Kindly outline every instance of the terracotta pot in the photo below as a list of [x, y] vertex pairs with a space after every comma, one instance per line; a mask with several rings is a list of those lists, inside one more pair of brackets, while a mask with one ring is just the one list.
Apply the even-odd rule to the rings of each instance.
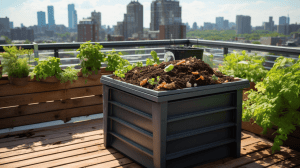
[[44, 80], [43, 78], [39, 80], [42, 82], [55, 83], [60, 81], [55, 77], [57, 76], [50, 76], [52, 77], [48, 77]]
[[16, 85], [19, 86], [24, 86], [28, 84], [28, 77], [19, 78], [9, 77], [10, 84]]

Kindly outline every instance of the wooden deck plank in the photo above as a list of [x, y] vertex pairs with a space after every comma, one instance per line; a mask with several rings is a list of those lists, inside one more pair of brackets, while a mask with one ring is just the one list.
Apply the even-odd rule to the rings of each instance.
[[252, 137], [250, 135], [243, 132], [241, 132], [241, 139], [246, 139]]
[[249, 138], [243, 139], [241, 142], [241, 147], [244, 147], [249, 145], [254, 144], [258, 142], [261, 142], [261, 140], [251, 137]]
[[88, 136], [96, 134], [103, 134], [102, 125], [95, 124], [91, 125], [91, 128], [87, 127], [82, 129], [79, 128], [81, 127], [76, 127], [73, 129], [69, 129], [69, 127], [66, 131], [60, 130], [57, 132], [49, 131], [43, 135], [43, 132], [39, 132], [34, 136], [29, 138], [18, 140], [9, 140], [9, 139], [5, 142], [0, 143], [0, 153], [17, 150], [25, 148], [38, 146], [41, 145], [45, 145], [59, 141], [66, 141], [73, 140], [86, 136]]
[[26, 165], [19, 161], [27, 160], [26, 161], [26, 162], [29, 160], [34, 159], [34, 161], [43, 162], [49, 160], [50, 160], [61, 157], [61, 156], [66, 157], [69, 155], [80, 154], [85, 152], [83, 150], [91, 152], [91, 151], [95, 151], [99, 150], [99, 146], [103, 143], [103, 139], [96, 139], [96, 140], [75, 144], [66, 145], [59, 147], [55, 147], [55, 145], [50, 145], [54, 147], [55, 148], [50, 149], [46, 147], [43, 147], [46, 149], [42, 150], [25, 153], [18, 153], [18, 151], [16, 151], [16, 156], [7, 157], [3, 158], [0, 159], [0, 164], [7, 164], [13, 162], [20, 162], [20, 164]]
[[128, 164], [120, 166], [114, 167], [115, 168], [144, 168], [136, 163], [131, 163], [129, 164]]
[[119, 160], [114, 160], [107, 162], [99, 164], [97, 164], [92, 166], [88, 166], [85, 168], [111, 168], [113, 167], [125, 165], [129, 163], [133, 163], [133, 161], [125, 157], [126, 158], [117, 159]]
[[[62, 168], [60, 167], [66, 168], [85, 167], [90, 166], [88, 165], [93, 165], [96, 163], [100, 164], [101, 163], [102, 163], [119, 159], [124, 158], [126, 157], [120, 153], [114, 153], [107, 150], [102, 150], [103, 154], [104, 153], [108, 155], [101, 155], [100, 157], [98, 153], [92, 153], [88, 155], [84, 156], [82, 155], [78, 155], [76, 159], [76, 157], [69, 158], [65, 164], [61, 164], [61, 162], [54, 166], [52, 167]], [[99, 165], [98, 167], [100, 167]]]
[[300, 165], [300, 156], [295, 157], [291, 158], [285, 160], [272, 165], [267, 168], [279, 168], [277, 167], [284, 168], [288, 168]]
[[75, 139], [69, 139], [71, 138], [65, 139], [61, 138], [53, 139], [50, 141], [47, 140], [46, 146], [44, 142], [43, 145], [29, 146], [31, 147], [21, 149], [19, 150], [15, 150], [3, 153], [0, 154], [1, 161], [3, 158], [12, 157], [14, 156], [14, 159], [18, 157], [20, 155], [30, 154], [31, 156], [32, 157], [37, 154], [31, 152], [39, 152], [48, 150], [49, 151], [46, 152], [50, 152], [49, 150], [53, 149], [60, 148], [67, 150], [69, 146], [76, 145], [81, 146], [79, 145], [84, 145], [81, 143], [85, 143], [97, 141], [102, 142], [103, 140], [103, 135], [97, 134], [90, 135], [92, 136], [79, 137]]

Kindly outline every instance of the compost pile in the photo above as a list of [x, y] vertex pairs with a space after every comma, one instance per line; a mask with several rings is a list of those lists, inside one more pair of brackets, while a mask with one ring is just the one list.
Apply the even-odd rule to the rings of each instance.
[[[215, 72], [208, 64], [201, 60], [191, 57], [189, 58], [180, 60], [176, 60], [168, 62], [163, 62], [158, 65], [147, 66], [141, 67], [136, 67], [129, 71], [125, 74], [125, 78], [117, 77], [119, 76], [112, 75], [111, 78], [142, 87], [158, 91], [171, 90], [181, 89], [189, 87], [195, 87], [204, 85], [219, 84], [229, 82], [233, 82], [235, 77], [225, 76], [219, 71]], [[171, 71], [167, 72], [164, 71], [165, 67], [171, 64], [175, 65]], [[154, 78], [157, 84], [150, 84], [147, 80]], [[157, 83], [157, 76], [161, 77]], [[213, 75], [219, 78], [218, 79], [214, 78]]]

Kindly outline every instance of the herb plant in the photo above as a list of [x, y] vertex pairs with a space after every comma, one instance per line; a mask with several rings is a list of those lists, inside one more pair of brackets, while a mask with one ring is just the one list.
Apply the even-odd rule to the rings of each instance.
[[43, 78], [45, 80], [47, 77], [56, 76], [56, 78], [60, 80], [62, 71], [59, 65], [61, 65], [60, 60], [60, 58], [50, 57], [49, 57], [45, 60], [39, 61], [39, 59], [37, 58], [35, 58], [35, 61], [39, 62], [38, 63], [30, 74], [32, 80], [36, 75], [36, 80], [38, 81]]
[[280, 147], [283, 143], [283, 141], [287, 140], [287, 135], [291, 133], [296, 129], [295, 127], [296, 125], [300, 126], [300, 66], [300, 56], [297, 62], [291, 58], [286, 58], [282, 57], [277, 58], [274, 65], [271, 70], [267, 74], [263, 81], [256, 83], [257, 92], [252, 90], [248, 91], [248, 100], [243, 102], [243, 110], [242, 117], [243, 121], [249, 121], [252, 117], [257, 124], [263, 128], [263, 134], [267, 133], [267, 128], [272, 128], [273, 125], [279, 126], [276, 132], [280, 134], [275, 137], [272, 149], [273, 154], [275, 150], [280, 150]]
[[224, 74], [236, 77], [247, 79], [252, 82], [256, 83], [261, 81], [261, 79], [265, 78], [266, 75], [268, 71], [263, 67], [263, 63], [265, 62], [265, 58], [264, 57], [255, 55], [256, 56], [247, 56], [246, 51], [242, 51], [242, 55], [235, 53], [229, 54], [225, 56], [224, 55], [223, 66], [219, 66], [219, 70]]
[[162, 62], [159, 61], [159, 57], [158, 57], [156, 52], [155, 51], [151, 51], [151, 55], [153, 59], [151, 59], [147, 58], [146, 62], [146, 66], [152, 65], [156, 63], [158, 65]]
[[213, 74], [212, 79], [214, 80], [218, 80], [218, 78], [219, 77], [215, 76], [215, 74]]
[[87, 43], [81, 44], [79, 49], [76, 50], [81, 52], [76, 56], [82, 61], [81, 63], [82, 73], [84, 77], [88, 77], [88, 75], [91, 75], [94, 70], [96, 75], [97, 74], [101, 67], [101, 63], [105, 61], [106, 55], [100, 51], [103, 47], [103, 46], [97, 43], [94, 44], [96, 45], [91, 44], [89, 40]]
[[61, 79], [60, 81], [61, 83], [65, 83], [69, 81], [72, 83], [70, 84], [72, 84], [74, 80], [78, 80], [78, 78], [77, 74], [80, 70], [75, 69], [73, 65], [72, 67], [68, 67], [62, 71], [61, 75]]
[[143, 63], [141, 62], [134, 63], [131, 65], [128, 60], [120, 58], [122, 59], [119, 62], [119, 63], [116, 68], [115, 72], [112, 74], [114, 74], [119, 77], [124, 78], [125, 78], [125, 73], [126, 73], [131, 70], [135, 67], [137, 66], [138, 67], [142, 67], [143, 65]]
[[122, 53], [121, 52], [117, 53], [117, 52], [113, 50], [109, 52], [108, 51], [107, 56], [105, 60], [107, 63], [107, 65], [106, 70], [109, 71], [115, 71], [118, 65], [121, 61], [122, 59], [120, 55], [122, 55]]
[[[7, 73], [8, 77], [22, 78], [28, 76], [30, 67], [28, 63], [28, 59], [26, 58], [21, 58], [21, 55], [23, 55], [28, 52], [30, 52], [29, 50], [19, 49], [15, 46], [7, 47], [4, 46], [3, 49], [4, 47], [5, 52], [0, 54], [1, 57], [3, 57], [3, 62], [1, 66], [2, 68], [3, 66], [3, 73]], [[2, 76], [2, 74], [0, 74], [0, 79]]]
[[158, 84], [159, 80], [160, 80], [160, 76], [157, 76], [157, 82], [155, 82], [155, 78], [152, 78], [148, 80], [148, 83], [152, 85], [157, 84]]

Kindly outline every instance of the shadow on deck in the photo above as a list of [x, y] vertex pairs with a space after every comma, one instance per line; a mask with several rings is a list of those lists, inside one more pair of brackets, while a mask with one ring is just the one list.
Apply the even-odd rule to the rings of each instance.
[[[27, 167], [55, 167], [72, 168], [76, 167], [101, 168], [113, 167], [124, 168], [140, 168], [142, 167], [112, 148], [104, 148], [103, 141], [102, 119], [97, 119], [86, 121], [42, 128], [26, 131], [21, 131], [13, 133], [0, 135], [0, 168]], [[300, 153], [283, 147], [281, 151], [274, 154], [271, 153], [271, 143], [246, 131], [242, 131], [241, 158], [227, 158], [201, 166], [195, 166], [198, 168], [221, 167], [231, 168], [236, 167], [250, 168], [265, 167], [275, 168], [276, 167], [300, 167]]]

